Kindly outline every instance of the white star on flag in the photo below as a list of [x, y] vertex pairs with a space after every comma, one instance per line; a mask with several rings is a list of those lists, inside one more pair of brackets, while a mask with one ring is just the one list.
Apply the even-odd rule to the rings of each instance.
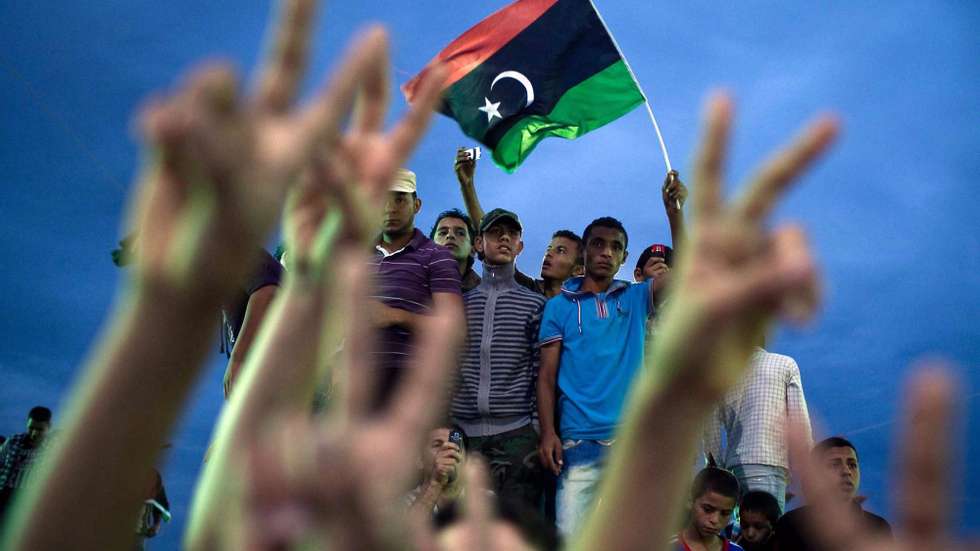
[[492, 121], [494, 117], [503, 118], [498, 109], [501, 103], [502, 102], [498, 102], [492, 103], [489, 99], [485, 97], [485, 106], [477, 108], [481, 111], [485, 112], [487, 115], [487, 120], [488, 124]]

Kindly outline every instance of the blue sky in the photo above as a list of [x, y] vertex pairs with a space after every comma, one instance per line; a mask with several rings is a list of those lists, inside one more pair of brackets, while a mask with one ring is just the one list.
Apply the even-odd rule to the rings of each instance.
[[[977, 86], [980, 81], [980, 11], [973, 2], [824, 2], [815, 7], [792, 2], [666, 3], [595, 0], [651, 99], [675, 167], [686, 173], [696, 140], [701, 102], [708, 90], [721, 85], [734, 93], [738, 107], [729, 172], [732, 183], [747, 177], [760, 159], [817, 110], [833, 110], [843, 119], [844, 133], [837, 147], [790, 194], [774, 218], [805, 223], [826, 276], [826, 301], [819, 319], [804, 329], [780, 330], [770, 348], [798, 359], [810, 407], [825, 432], [852, 436], [862, 453], [863, 486], [872, 510], [889, 513], [887, 477], [901, 382], [915, 358], [937, 355], [960, 363], [965, 403], [961, 433], [971, 436], [961, 451], [967, 458], [980, 451], [980, 247], [977, 222], [980, 131]], [[175, 76], [203, 56], [221, 55], [248, 72], [257, 58], [269, 6], [265, 2], [189, 1], [138, 3], [108, 0], [82, 3], [7, 2], [0, 5], [5, 31], [0, 37], [0, 163], [7, 182], [0, 189], [0, 253], [8, 260], [2, 278], [5, 297], [0, 304], [0, 434], [19, 432], [28, 409], [37, 402], [59, 407], [110, 307], [119, 275], [110, 261], [138, 152], [130, 130], [131, 113], [150, 92], [170, 86]], [[613, 214], [623, 220], [635, 244], [669, 240], [658, 192], [664, 169], [649, 120], [641, 109], [577, 141], [545, 140], [514, 176], [483, 162], [476, 172], [484, 207], [504, 206], [524, 219], [526, 247], [518, 265], [535, 274], [549, 234], [560, 227], [580, 231], [594, 217]], [[319, 19], [307, 93], [314, 90], [355, 30], [375, 20], [387, 24], [392, 36], [394, 114], [405, 108], [395, 89], [453, 38], [505, 2], [367, 1], [328, 4]], [[202, 454], [221, 403], [222, 362], [216, 351], [176, 435], [164, 473], [177, 518], [156, 543], [156, 548], [175, 549]], [[451, 167], [456, 146], [470, 143], [449, 119], [439, 118], [409, 164], [418, 173], [424, 206], [418, 224], [427, 229], [439, 210], [462, 205]], [[980, 505], [980, 470], [961, 465], [967, 481], [952, 499], [963, 512]], [[963, 514], [959, 528], [980, 533], [980, 520]]]

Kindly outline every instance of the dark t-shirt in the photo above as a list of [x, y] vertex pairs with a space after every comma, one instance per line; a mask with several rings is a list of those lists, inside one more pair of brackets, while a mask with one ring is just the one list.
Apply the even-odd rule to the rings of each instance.
[[255, 267], [248, 279], [236, 289], [234, 296], [225, 303], [222, 308], [222, 331], [221, 350], [229, 357], [242, 327], [249, 299], [254, 292], [268, 285], [279, 286], [283, 273], [283, 269], [281, 265], [273, 256], [263, 249], [259, 249], [256, 254]]
[[[823, 551], [824, 547], [817, 544], [811, 536], [810, 527], [807, 523], [806, 514], [810, 509], [807, 505], [785, 513], [776, 523], [774, 536], [775, 544], [774, 548], [778, 551]], [[858, 505], [854, 505], [857, 513], [861, 515], [865, 526], [874, 533], [891, 537], [892, 533], [890, 525], [884, 518], [864, 510]]]

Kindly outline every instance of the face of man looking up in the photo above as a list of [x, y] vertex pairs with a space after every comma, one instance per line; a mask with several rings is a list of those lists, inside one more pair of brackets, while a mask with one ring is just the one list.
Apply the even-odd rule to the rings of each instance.
[[576, 275], [581, 275], [582, 264], [579, 260], [581, 253], [579, 243], [568, 237], [557, 236], [552, 238], [546, 250], [542, 263], [540, 275], [545, 280], [564, 281]]

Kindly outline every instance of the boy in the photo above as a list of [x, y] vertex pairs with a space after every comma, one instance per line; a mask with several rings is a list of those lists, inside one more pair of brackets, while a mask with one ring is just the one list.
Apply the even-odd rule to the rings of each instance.
[[715, 467], [706, 467], [699, 472], [693, 481], [691, 494], [692, 502], [690, 516], [687, 526], [670, 542], [676, 551], [743, 551], [743, 548], [725, 538], [720, 534], [729, 522], [736, 503], [739, 492], [738, 481], [732, 473]]
[[743, 495], [739, 507], [739, 521], [741, 532], [737, 542], [747, 551], [769, 551], [774, 549], [773, 534], [773, 529], [780, 515], [780, 510], [778, 500], [768, 492], [760, 491], [749, 491]]

